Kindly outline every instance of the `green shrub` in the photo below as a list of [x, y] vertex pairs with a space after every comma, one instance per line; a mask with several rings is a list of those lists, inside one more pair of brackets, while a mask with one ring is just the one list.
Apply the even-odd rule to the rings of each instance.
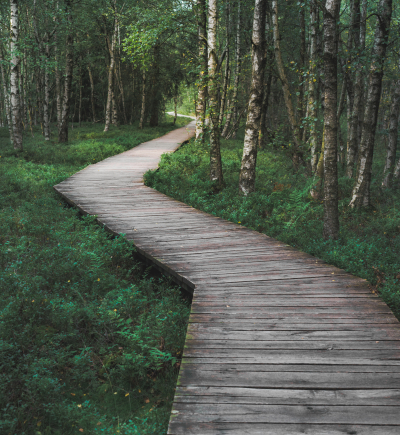
[[[25, 151], [20, 154], [11, 149], [7, 139], [0, 144], [0, 286], [2, 297], [0, 303], [0, 407], [2, 411], [0, 434], [81, 434], [147, 434], [158, 435], [166, 432], [182, 348], [184, 343], [190, 302], [182, 298], [181, 291], [132, 258], [134, 247], [122, 237], [111, 238], [97, 223], [94, 217], [80, 217], [76, 210], [65, 205], [51, 188], [84, 166], [126, 149], [154, 137], [157, 132], [147, 129], [137, 134], [133, 126], [107, 132], [107, 141], [101, 141], [100, 125], [93, 135], [99, 138], [79, 140], [77, 136], [89, 135], [94, 126], [85, 126], [80, 130], [75, 128], [70, 144], [47, 143], [40, 138], [27, 140]], [[166, 132], [172, 126], [162, 125], [157, 134]], [[4, 129], [0, 129], [0, 137], [5, 138]]]

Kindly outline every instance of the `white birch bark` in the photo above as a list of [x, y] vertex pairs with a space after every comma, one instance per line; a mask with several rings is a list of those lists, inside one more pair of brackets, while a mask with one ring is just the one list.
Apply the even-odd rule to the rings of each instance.
[[258, 138], [261, 118], [263, 97], [263, 87], [265, 64], [265, 38], [266, 16], [266, 4], [265, 0], [255, 0], [252, 40], [252, 74], [250, 94], [245, 132], [244, 144], [239, 181], [239, 189], [240, 193], [247, 195], [255, 190], [256, 165], [257, 155]]
[[18, 8], [19, 4], [19, 0], [10, 0], [11, 20], [11, 31], [10, 46], [11, 56], [10, 79], [10, 102], [12, 117], [13, 139], [13, 147], [18, 150], [22, 150], [23, 146], [22, 132], [21, 130], [20, 107], [19, 82], [19, 67], [20, 61], [18, 41], [19, 39], [19, 12]]

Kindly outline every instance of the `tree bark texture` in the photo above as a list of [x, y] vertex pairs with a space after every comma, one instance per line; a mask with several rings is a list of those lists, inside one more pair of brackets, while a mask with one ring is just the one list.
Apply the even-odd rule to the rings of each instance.
[[318, 154], [317, 119], [316, 90], [315, 84], [317, 79], [316, 80], [317, 45], [317, 7], [312, 2], [310, 12], [311, 31], [310, 40], [310, 70], [308, 88], [308, 113], [311, 119], [310, 126], [310, 137], [311, 165], [312, 173], [315, 174], [317, 169], [318, 159]]
[[143, 71], [142, 82], [142, 97], [141, 114], [139, 126], [140, 129], [143, 129], [144, 124], [145, 120], [146, 100], [146, 73], [147, 72]]
[[158, 126], [159, 122], [160, 99], [159, 84], [160, 65], [159, 64], [159, 47], [155, 45], [154, 50], [154, 60], [152, 68], [151, 89], [151, 110], [150, 123], [150, 127], [154, 127]]
[[2, 51], [0, 49], [0, 62], [1, 74], [3, 85], [4, 101], [4, 105], [6, 113], [6, 118], [7, 120], [10, 137], [11, 144], [14, 144], [13, 131], [13, 127], [11, 109], [10, 101], [9, 96], [9, 92], [6, 80], [6, 75], [4, 70], [3, 59]]
[[324, 13], [324, 67], [325, 89], [324, 130], [325, 130], [324, 147], [324, 227], [323, 231], [325, 239], [337, 239], [339, 234], [338, 201], [337, 147], [337, 50], [337, 21], [339, 14], [341, 0], [327, 0]]
[[[387, 188], [391, 187], [392, 183], [397, 147], [399, 118], [400, 108], [400, 78], [398, 78], [395, 84], [391, 103], [389, 119], [389, 130], [387, 151], [385, 164], [384, 171], [384, 178], [382, 184], [382, 186]], [[400, 61], [399, 63], [399, 69], [400, 67]]]
[[[105, 119], [105, 126], [104, 131], [108, 131], [110, 124], [113, 121], [112, 117], [113, 107], [113, 100], [115, 99], [113, 93], [113, 83], [115, 63], [115, 49], [117, 30], [117, 23], [116, 16], [114, 16], [114, 25], [113, 34], [111, 40], [111, 46], [108, 42], [110, 58], [110, 63], [108, 71], [108, 87], [106, 108]], [[114, 15], [117, 13], [114, 7]]]
[[91, 99], [92, 113], [93, 123], [97, 122], [96, 121], [95, 107], [94, 90], [94, 84], [92, 72], [90, 63], [87, 67], [89, 75], [89, 77], [91, 88]]
[[10, 78], [10, 102], [12, 118], [13, 140], [13, 147], [17, 150], [22, 150], [23, 146], [23, 142], [21, 125], [20, 112], [19, 78], [19, 66], [20, 62], [18, 41], [19, 39], [19, 0], [10, 0], [11, 18], [11, 29], [10, 47], [11, 55]]
[[358, 161], [357, 173], [350, 203], [350, 207], [368, 207], [370, 204], [370, 185], [374, 146], [375, 134], [382, 86], [383, 70], [386, 54], [392, 11], [392, 0], [380, 0], [378, 10], [380, 17], [377, 21], [372, 56], [372, 60], [368, 82], [368, 91], [366, 99], [361, 140]]
[[[350, 108], [350, 117], [348, 123], [347, 157], [346, 168], [346, 176], [352, 179], [354, 166], [358, 145], [358, 127], [359, 113], [361, 109], [362, 79], [362, 71], [361, 73], [362, 66], [357, 59], [356, 73], [353, 90], [353, 100], [352, 105]], [[355, 49], [360, 47], [360, 0], [352, 0], [351, 6], [352, 8], [352, 22], [350, 35]]]
[[233, 118], [234, 123], [237, 119], [238, 115], [238, 100], [239, 84], [241, 68], [241, 25], [242, 21], [241, 12], [241, 2], [239, 1], [237, 6], [238, 8], [236, 35], [236, 43], [235, 64], [236, 62], [235, 70], [235, 74], [233, 92], [231, 103], [228, 108], [226, 121], [222, 132], [222, 136], [226, 138], [227, 137], [229, 128]]
[[[68, 142], [68, 127], [69, 121], [70, 99], [73, 71], [73, 38], [72, 29], [69, 29], [68, 34], [66, 40], [66, 66], [65, 70], [64, 93], [63, 99], [62, 110], [61, 123], [59, 127], [59, 139], [58, 137], [60, 143]], [[66, 1], [67, 11], [67, 18], [69, 26], [72, 26], [72, 2], [69, 0]]]
[[50, 115], [49, 111], [50, 107], [50, 83], [49, 70], [50, 54], [49, 37], [47, 36], [45, 43], [45, 57], [44, 80], [44, 94], [43, 113], [44, 135], [46, 141], [50, 141]]
[[272, 15], [273, 27], [274, 43], [275, 57], [279, 75], [282, 85], [283, 93], [289, 121], [292, 132], [294, 144], [294, 152], [293, 161], [295, 166], [297, 166], [299, 158], [301, 142], [299, 130], [296, 120], [295, 112], [293, 106], [289, 84], [285, 71], [280, 46], [280, 38], [278, 20], [278, 0], [272, 0]]
[[227, 93], [229, 84], [230, 74], [230, 51], [229, 47], [230, 31], [230, 4], [229, 0], [227, 1], [226, 8], [226, 48], [225, 65], [224, 78], [223, 82], [221, 100], [220, 104], [219, 123], [221, 127], [223, 121], [226, 103]]
[[204, 139], [204, 134], [207, 100], [207, 81], [208, 59], [207, 36], [207, 19], [206, 0], [197, 0], [198, 39], [198, 44], [200, 68], [197, 103], [196, 110], [196, 139]]
[[247, 195], [255, 190], [256, 167], [258, 140], [262, 110], [265, 64], [266, 59], [265, 52], [265, 40], [266, 12], [267, 4], [266, 0], [255, 0], [252, 40], [252, 74], [250, 94], [245, 132], [244, 144], [239, 181], [239, 189], [240, 193]]
[[221, 158], [220, 149], [220, 127], [219, 122], [218, 99], [220, 80], [220, 75], [217, 69], [218, 65], [217, 49], [216, 44], [218, 17], [217, 18], [218, 4], [218, 0], [209, 0], [208, 19], [208, 53], [209, 89], [210, 133], [210, 180], [215, 183], [217, 189], [221, 189], [223, 185], [223, 179]]

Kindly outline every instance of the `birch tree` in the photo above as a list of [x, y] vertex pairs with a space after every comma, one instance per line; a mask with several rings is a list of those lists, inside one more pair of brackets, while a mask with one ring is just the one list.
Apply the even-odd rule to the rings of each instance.
[[215, 185], [216, 189], [222, 189], [223, 183], [222, 166], [220, 148], [220, 130], [218, 104], [218, 95], [220, 83], [220, 75], [218, 69], [217, 44], [217, 30], [218, 18], [217, 14], [218, 8], [218, 0], [209, 0], [208, 11], [208, 64], [209, 78], [208, 82], [209, 92], [209, 103], [210, 135], [210, 179]]
[[392, 0], [380, 0], [378, 8], [379, 19], [377, 18], [372, 58], [368, 81], [368, 91], [366, 99], [358, 163], [357, 173], [349, 206], [358, 208], [362, 206], [367, 207], [370, 205], [370, 186], [375, 136], [382, 85], [383, 69], [386, 55], [392, 11]]
[[20, 58], [19, 47], [19, 0], [10, 0], [10, 9], [11, 13], [10, 28], [10, 50], [11, 54], [10, 77], [10, 102], [12, 118], [13, 142], [14, 149], [18, 150], [22, 150], [23, 146], [22, 130], [21, 126], [20, 109], [19, 77]]
[[265, 62], [265, 39], [266, 17], [267, 2], [264, 0], [255, 0], [252, 40], [252, 76], [247, 118], [245, 132], [244, 144], [239, 181], [239, 190], [242, 194], [247, 195], [255, 190], [256, 165], [258, 141], [262, 109]]
[[204, 126], [206, 113], [207, 97], [207, 80], [208, 60], [207, 37], [207, 19], [206, 0], [197, 0], [196, 12], [197, 16], [198, 36], [199, 65], [200, 71], [198, 81], [198, 92], [196, 112], [196, 139], [200, 138], [204, 139]]
[[338, 201], [337, 147], [337, 49], [337, 22], [339, 15], [341, 0], [327, 0], [324, 12], [324, 68], [325, 90], [324, 127], [324, 225], [323, 234], [326, 239], [337, 239], [339, 234]]
[[72, 0], [65, 0], [66, 8], [66, 14], [68, 27], [66, 41], [66, 61], [64, 85], [64, 92], [62, 104], [61, 122], [59, 126], [59, 130], [58, 139], [60, 143], [68, 142], [68, 134], [69, 118], [70, 104], [71, 90], [73, 71], [74, 64], [73, 59], [73, 45], [74, 41], [73, 37], [72, 20]]

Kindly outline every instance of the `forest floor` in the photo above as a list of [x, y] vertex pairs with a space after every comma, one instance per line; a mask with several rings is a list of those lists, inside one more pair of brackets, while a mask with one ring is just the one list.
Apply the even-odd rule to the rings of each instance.
[[[159, 128], [138, 130], [137, 126], [122, 126], [103, 133], [103, 125], [85, 124], [70, 131], [70, 143], [45, 142], [38, 128], [34, 130], [35, 138], [26, 130], [24, 151], [18, 153], [11, 148], [6, 127], [0, 130], [0, 287], [2, 295], [0, 302], [0, 382], [1, 434], [73, 434], [86, 433], [159, 435], [166, 433], [191, 302], [182, 297], [181, 291], [133, 257], [133, 246], [122, 237], [113, 238], [97, 225], [94, 217], [81, 217], [74, 208], [70, 208], [57, 196], [52, 187], [86, 166], [160, 136], [173, 129], [172, 118], [168, 118]], [[187, 118], [178, 118], [176, 128], [187, 124]]]
[[373, 171], [372, 192], [373, 208], [359, 211], [348, 208], [353, 181], [344, 177], [343, 167], [339, 165], [340, 176], [339, 181], [340, 239], [335, 241], [323, 239], [323, 201], [312, 199], [310, 189], [315, 186], [315, 180], [308, 175], [306, 168], [295, 172], [284, 143], [275, 143], [258, 152], [257, 167], [256, 192], [244, 197], [239, 194], [238, 182], [243, 146], [244, 132], [242, 128], [235, 140], [222, 140], [222, 159], [225, 188], [217, 194], [209, 180], [209, 145], [206, 140], [204, 145], [193, 140], [179, 149], [176, 153], [164, 155], [161, 160], [159, 170], [146, 172], [144, 184], [196, 208], [263, 233], [275, 238], [369, 281], [373, 292], [379, 293], [396, 315], [400, 319], [400, 189], [381, 189], [384, 155], [376, 152]]

